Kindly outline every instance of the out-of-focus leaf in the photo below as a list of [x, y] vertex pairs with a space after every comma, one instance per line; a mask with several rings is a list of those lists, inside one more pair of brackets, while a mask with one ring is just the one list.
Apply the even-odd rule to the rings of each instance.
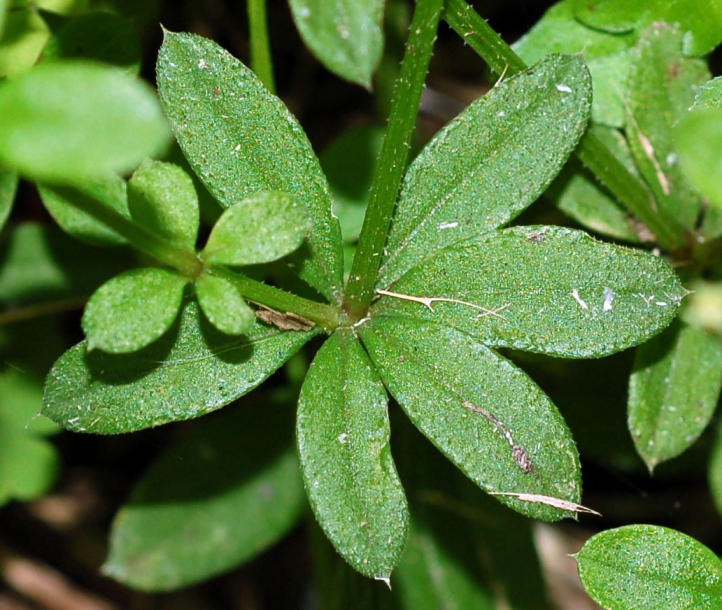
[[338, 217], [344, 242], [351, 243], [358, 239], [364, 218], [370, 190], [384, 135], [382, 127], [365, 125], [347, 130], [326, 148], [320, 158], [322, 168], [328, 178], [333, 196], [333, 213]]
[[709, 461], [708, 466], [708, 472], [711, 495], [718, 512], [722, 515], [722, 426], [718, 425], [716, 436]]
[[717, 77], [710, 80], [701, 87], [697, 92], [694, 105], [691, 110], [698, 110], [716, 108], [722, 107], [722, 77]]
[[307, 504], [299, 472], [293, 435], [293, 411], [287, 402], [265, 395], [254, 399], [252, 403], [229, 408], [171, 447], [153, 465], [136, 486], [129, 501], [116, 516], [111, 533], [110, 553], [104, 567], [106, 573], [136, 589], [156, 591], [165, 591], [187, 586], [224, 572], [254, 557], [286, 534], [301, 516]]
[[157, 77], [160, 95], [178, 140], [194, 170], [223, 207], [229, 207], [260, 191], [282, 191], [295, 196], [302, 201], [313, 224], [307, 247], [301, 248], [292, 260], [302, 278], [323, 295], [337, 301], [341, 296], [343, 273], [342, 243], [338, 221], [331, 215], [331, 199], [325, 176], [301, 127], [278, 98], [270, 94], [250, 70], [213, 42], [195, 35], [166, 33], [158, 58]]
[[55, 227], [29, 223], [23, 223], [12, 228], [6, 235], [7, 239], [0, 250], [0, 303], [11, 304], [15, 308], [55, 300], [88, 297], [101, 284], [130, 266], [134, 259], [132, 253], [125, 249], [112, 250], [99, 257], [96, 250], [68, 237]]
[[[579, 458], [571, 435], [559, 413], [543, 392], [518, 368], [473, 338], [452, 328], [403, 316], [375, 318], [359, 327], [362, 338], [386, 386], [416, 426], [471, 479], [486, 491], [537, 494], [577, 503], [580, 496]], [[503, 495], [497, 498], [520, 512], [534, 518], [552, 520], [570, 516], [570, 512], [541, 503], [523, 501]]]
[[633, 375], [630, 379], [628, 407], [629, 428], [638, 451], [651, 471], [657, 464], [681, 454], [698, 438], [709, 422], [715, 410], [722, 385], [722, 340], [701, 328], [685, 324], [675, 324], [637, 349]]
[[592, 4], [586, 0], [574, 0], [574, 13], [577, 19], [593, 28], [610, 32], [628, 32], [634, 30], [639, 33], [655, 22], [678, 23], [684, 36], [683, 45], [685, 55], [699, 56], [707, 54], [722, 41], [722, 3], [718, 0], [646, 0], [642, 2], [631, 2], [627, 0], [595, 0]]
[[381, 59], [384, 41], [382, 24], [385, 0], [290, 0], [290, 6], [295, 23], [305, 43], [319, 60], [330, 70], [345, 79], [370, 89], [372, 77]]
[[35, 64], [50, 33], [50, 29], [40, 15], [29, 7], [7, 12], [0, 42], [0, 77], [16, 77], [26, 72]]
[[104, 177], [83, 182], [82, 189], [70, 189], [39, 185], [39, 190], [43, 203], [48, 211], [61, 228], [69, 234], [89, 244], [99, 246], [114, 246], [128, 243], [125, 239], [103, 224], [78, 209], [72, 202], [90, 197], [99, 201], [125, 216], [129, 217], [126, 182], [119, 177], [111, 174]]
[[137, 351], [156, 340], [170, 328], [177, 316], [188, 279], [171, 271], [157, 268], [143, 268], [128, 271], [108, 281], [93, 294], [86, 307], [82, 320], [83, 329], [87, 337], [88, 350], [100, 349], [110, 353], [121, 354]]
[[470, 237], [488, 232], [508, 222], [536, 199], [556, 176], [586, 127], [591, 101], [591, 80], [581, 57], [557, 55], [547, 58], [529, 70], [505, 80], [472, 105], [436, 135], [414, 161], [406, 174], [386, 248], [389, 253], [382, 264], [379, 286], [386, 287], [436, 251]]
[[718, 281], [706, 281], [699, 279], [690, 285], [690, 293], [686, 306], [683, 310], [681, 316], [686, 323], [698, 327], [718, 336], [722, 336], [722, 284]]
[[407, 537], [408, 511], [403, 488], [398, 478], [389, 447], [390, 430], [387, 409], [387, 396], [382, 384], [358, 340], [350, 331], [337, 331], [325, 343], [312, 363], [303, 385], [298, 407], [297, 434], [302, 473], [309, 499], [320, 524], [340, 554], [357, 570], [367, 576], [387, 581], [400, 558]]
[[589, 59], [587, 63], [594, 85], [594, 90], [592, 112], [592, 120], [599, 124], [620, 128], [624, 126], [626, 111], [625, 103], [629, 72], [632, 59], [632, 49], [626, 49], [617, 53]]
[[63, 26], [49, 38], [42, 52], [43, 61], [62, 59], [90, 59], [114, 65], [132, 74], [139, 73], [142, 57], [142, 51], [140, 41], [136, 32], [129, 22], [115, 14], [107, 12], [92, 11], [73, 19]]
[[252, 265], [274, 261], [296, 250], [301, 244], [311, 228], [311, 222], [302, 203], [298, 198], [285, 193], [268, 191], [251, 195], [227, 209], [215, 224], [201, 256], [207, 264]]
[[[417, 319], [447, 324], [473, 336], [486, 345], [540, 352], [565, 357], [600, 357], [646, 341], [669, 324], [675, 316], [681, 299], [687, 294], [671, 268], [661, 259], [645, 252], [596, 241], [583, 232], [552, 226], [520, 226], [497, 232], [444, 249], [409, 272], [390, 288], [392, 295], [382, 297], [372, 306], [371, 316], [412, 316]], [[428, 307], [422, 300], [431, 299]]]
[[64, 183], [83, 182], [91, 178], [114, 172], [130, 171], [146, 157], [161, 155], [168, 144], [170, 133], [154, 90], [147, 83], [116, 68], [78, 60], [41, 64], [21, 77], [4, 82], [0, 88], [0, 159], [5, 166], [35, 180]]
[[[576, 160], [570, 160], [544, 195], [554, 201], [558, 208], [584, 226], [607, 236], [632, 242], [639, 242], [640, 238], [634, 228], [630, 217], [607, 190]], [[592, 128], [594, 133], [630, 171], [636, 174], [636, 169], [623, 136], [615, 129], [596, 126]]]
[[718, 208], [722, 208], [722, 182], [719, 178], [722, 174], [722, 105], [718, 107], [693, 111], [680, 122], [674, 132], [677, 147], [684, 175], [710, 202]]
[[198, 199], [192, 179], [183, 169], [173, 164], [147, 159], [134, 173], [127, 185], [128, 197], [128, 209], [132, 218], [152, 232], [164, 237], [184, 249], [194, 252], [199, 224], [199, 208]]
[[663, 608], [679, 610], [719, 610], [722, 597], [722, 564], [712, 551], [694, 539], [677, 531], [653, 525], [630, 525], [602, 532], [589, 539], [576, 556], [581, 580], [589, 595], [606, 610], [659, 610]]
[[11, 211], [15, 196], [19, 180], [18, 175], [14, 172], [0, 168], [0, 231], [4, 226]]
[[46, 380], [43, 413], [69, 430], [109, 434], [134, 431], [167, 423], [197, 417], [226, 405], [257, 386], [275, 371], [306, 342], [318, 333], [318, 329], [304, 332], [284, 331], [257, 323], [248, 335], [240, 339], [221, 333], [204, 320], [195, 301], [190, 299], [185, 305], [177, 325], [160, 339], [141, 351], [123, 355], [109, 354], [96, 350], [88, 353], [84, 342], [69, 350], [58, 360]]
[[708, 80], [710, 76], [706, 63], [702, 60], [685, 58], [682, 54], [682, 33], [666, 24], [658, 23], [646, 30], [636, 45], [628, 82], [628, 112], [626, 130], [630, 148], [639, 170], [654, 193], [657, 205], [667, 209], [669, 213], [690, 229], [696, 226], [702, 202], [698, 194], [690, 187], [680, 167], [674, 137], [673, 126], [685, 115], [694, 102], [696, 89]]
[[41, 437], [56, 431], [57, 427], [45, 418], [40, 418], [35, 425], [32, 419], [38, 415], [42, 400], [41, 384], [14, 370], [7, 370], [0, 374], [0, 506], [11, 499], [27, 501], [40, 496], [47, 491], [54, 481], [58, 465], [58, 456], [53, 446]]
[[255, 318], [253, 310], [247, 305], [239, 291], [233, 283], [223, 278], [203, 274], [196, 280], [195, 285], [198, 300], [202, 310], [212, 324], [220, 331], [232, 335], [239, 335], [247, 332], [252, 328]]

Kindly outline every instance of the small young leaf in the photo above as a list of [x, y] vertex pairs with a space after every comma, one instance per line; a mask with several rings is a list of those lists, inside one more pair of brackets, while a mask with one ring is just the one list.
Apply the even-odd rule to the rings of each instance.
[[672, 321], [682, 298], [687, 294], [673, 271], [663, 260], [648, 253], [596, 241], [583, 232], [552, 226], [522, 226], [488, 234], [485, 238], [466, 242], [443, 250], [407, 273], [371, 308], [371, 315], [402, 315], [451, 325], [490, 346], [507, 347], [565, 357], [600, 357], [646, 341]]
[[577, 19], [593, 28], [610, 32], [628, 32], [634, 30], [639, 33], [655, 22], [677, 23], [684, 34], [684, 54], [694, 56], [705, 55], [714, 49], [722, 40], [722, 4], [717, 0], [646, 0], [642, 2], [631, 2], [627, 0], [596, 0], [592, 4], [586, 0], [574, 0], [574, 13]]
[[307, 505], [301, 480], [293, 437], [292, 413], [287, 402], [264, 395], [247, 404], [226, 410], [174, 445], [156, 461], [135, 488], [129, 502], [118, 512], [112, 527], [110, 552], [103, 571], [133, 588], [149, 591], [167, 591], [187, 586], [222, 573], [254, 557], [286, 534], [298, 521]]
[[82, 320], [83, 329], [87, 337], [89, 351], [98, 348], [110, 353], [122, 354], [136, 351], [155, 341], [169, 329], [178, 315], [187, 279], [173, 272], [157, 268], [142, 268], [128, 271], [108, 281], [95, 292], [87, 304]]
[[259, 385], [309, 340], [320, 332], [318, 328], [304, 332], [282, 331], [257, 323], [247, 336], [239, 340], [219, 332], [202, 317], [196, 300], [187, 301], [173, 330], [143, 350], [129, 354], [119, 355], [98, 351], [87, 352], [85, 341], [72, 348], [58, 360], [46, 380], [43, 413], [66, 428], [75, 431], [111, 434], [133, 431], [200, 416], [230, 403]]
[[194, 253], [199, 224], [199, 209], [198, 198], [192, 180], [184, 170], [176, 165], [153, 160], [146, 160], [134, 173], [128, 183], [128, 209], [133, 220], [182, 247]]
[[0, 230], [4, 227], [13, 205], [19, 181], [19, 177], [15, 172], [0, 168]]
[[681, 454], [698, 438], [709, 422], [715, 410], [722, 386], [722, 340], [701, 328], [685, 324], [675, 324], [637, 349], [633, 375], [629, 378], [628, 425], [637, 450], [651, 471], [660, 463]]
[[[577, 503], [580, 496], [579, 458], [571, 434], [551, 401], [520, 369], [469, 336], [449, 327], [401, 316], [389, 317], [383, 316], [359, 326], [361, 336], [386, 386], [416, 426], [470, 478], [486, 491], [532, 493]], [[540, 503], [524, 502], [508, 496], [496, 496], [500, 501], [533, 518], [552, 520], [570, 516], [569, 512]]]
[[589, 539], [576, 556], [581, 580], [586, 590], [593, 599], [607, 610], [658, 610], [662, 609], [689, 610], [719, 610], [722, 597], [722, 564], [712, 551], [692, 538], [674, 530], [652, 525], [630, 525], [602, 532]]
[[699, 59], [689, 59], [682, 56], [682, 32], [660, 22], [647, 29], [636, 46], [628, 82], [628, 112], [626, 128], [630, 148], [641, 173], [654, 193], [657, 203], [691, 230], [696, 226], [702, 202], [698, 194], [692, 190], [679, 166], [674, 140], [673, 127], [687, 112], [694, 102], [696, 89], [708, 80], [710, 76], [706, 63]]
[[312, 363], [303, 385], [298, 407], [297, 434], [302, 472], [309, 499], [320, 524], [340, 554], [357, 570], [367, 576], [382, 580], [388, 580], [402, 553], [407, 535], [408, 511], [404, 492], [397, 474], [390, 451], [386, 392], [358, 340], [348, 331], [336, 331], [323, 346]]
[[[545, 193], [545, 197], [551, 198], [559, 209], [587, 228], [613, 238], [639, 243], [640, 239], [629, 216], [613, 197], [578, 161], [573, 159], [565, 167]], [[596, 126], [591, 128], [594, 133], [632, 173], [636, 174], [636, 169], [623, 136], [615, 129]]]
[[137, 32], [129, 22], [115, 14], [103, 11], [93, 11], [78, 16], [61, 27], [50, 38], [43, 49], [42, 57], [44, 62], [60, 59], [65, 60], [70, 58], [83, 59], [90, 59], [114, 65], [131, 74], [139, 73], [142, 57], [142, 51]]
[[701, 194], [708, 198], [709, 202], [718, 208], [722, 208], [722, 184], [719, 178], [722, 173], [722, 103], [720, 107], [693, 111], [680, 122], [674, 132], [675, 140], [685, 177], [696, 187]]
[[196, 291], [199, 303], [203, 312], [217, 329], [226, 334], [235, 335], [246, 333], [252, 328], [255, 318], [254, 312], [246, 303], [235, 285], [223, 278], [203, 274], [195, 282]]
[[262, 191], [283, 191], [298, 197], [306, 208], [313, 225], [309, 238], [309, 248], [303, 248], [293, 259], [302, 278], [322, 294], [333, 300], [340, 299], [343, 277], [343, 254], [339, 225], [331, 213], [331, 200], [325, 176], [301, 127], [278, 98], [270, 94], [250, 70], [213, 42], [195, 35], [166, 32], [158, 58], [157, 77], [160, 96], [179, 142], [193, 169], [223, 207], [230, 207], [252, 194]]
[[43, 203], [50, 214], [60, 227], [69, 234], [89, 244], [99, 246], [114, 246], [128, 243], [125, 239], [100, 222], [77, 209], [72, 203], [74, 198], [80, 199], [90, 196], [129, 218], [126, 182], [116, 175], [110, 174], [105, 176], [86, 181], [78, 189], [59, 189], [49, 186], [38, 185], [39, 192]]
[[255, 194], [244, 199], [227, 209], [215, 224], [202, 253], [202, 258], [207, 264], [252, 265], [274, 261], [296, 250], [310, 231], [310, 221], [305, 208], [298, 198], [285, 193], [268, 191]]
[[4, 82], [0, 88], [0, 116], [4, 117], [0, 127], [0, 159], [5, 166], [36, 180], [63, 183], [71, 183], [115, 172], [121, 173], [131, 170], [146, 157], [160, 155], [168, 144], [170, 133], [155, 93], [148, 84], [115, 68], [81, 61], [69, 60], [65, 62], [41, 64], [22, 77]]
[[384, 9], [384, 0], [335, 0], [331, 2], [324, 0], [290, 0], [290, 5], [295, 23], [304, 41], [316, 57], [330, 70], [345, 79], [370, 89], [373, 74], [381, 58], [384, 43], [382, 25]]
[[530, 70], [505, 80], [468, 108], [441, 131], [413, 162], [406, 175], [387, 245], [389, 254], [382, 265], [380, 285], [389, 285], [412, 267], [442, 248], [470, 237], [488, 232], [508, 222], [534, 201], [549, 184], [559, 171], [584, 131], [589, 116], [591, 100], [591, 78], [580, 56], [549, 56]]
[[717, 108], [722, 108], [722, 77], [717, 77], [710, 80], [701, 87], [697, 92], [692, 110], [697, 110]]

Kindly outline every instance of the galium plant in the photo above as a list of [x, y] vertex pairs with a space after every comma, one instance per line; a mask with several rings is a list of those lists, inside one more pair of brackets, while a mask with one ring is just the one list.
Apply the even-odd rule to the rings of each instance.
[[[203, 415], [236, 401], [260, 385], [314, 339], [320, 346], [300, 384], [295, 427], [302, 486], [291, 444], [289, 389], [259, 395], [264, 407], [230, 411], [157, 462], [117, 517], [107, 569], [114, 577], [142, 589], [168, 591], [232, 568], [287, 532], [304, 510], [304, 489], [319, 525], [340, 555], [359, 573], [388, 583], [398, 573], [402, 604], [434, 604], [424, 582], [431, 561], [424, 549], [447, 536], [464, 539], [448, 514], [454, 498], [475, 493], [436, 460], [406, 423], [399, 420], [399, 469], [415, 490], [446, 489], [411, 510], [392, 453], [388, 402], [391, 395], [411, 422], [461, 473], [496, 500], [529, 518], [553, 521], [583, 512], [579, 458], [572, 434], [549, 397], [498, 349], [519, 350], [566, 358], [602, 357], [642, 343], [630, 385], [630, 430], [649, 469], [688, 448], [711, 418], [721, 384], [720, 343], [692, 304], [683, 321], [646, 343], [671, 324], [687, 291], [661, 255], [597, 240], [579, 230], [555, 226], [508, 225], [543, 194], [582, 224], [606, 236], [636, 244], [653, 241], [670, 256], [696, 260], [689, 279], [699, 278], [714, 258], [704, 246], [719, 237], [713, 203], [718, 193], [696, 168], [704, 151], [686, 142], [716, 123], [719, 97], [702, 57], [719, 43], [706, 23], [686, 22], [663, 2], [636, 12], [610, 0], [599, 15], [588, 15], [577, 1], [560, 2], [516, 47], [528, 67], [463, 0], [419, 0], [415, 11], [365, 216], [349, 272], [344, 277], [344, 243], [327, 178], [300, 125], [273, 93], [269, 56], [264, 50], [262, 3], [250, 2], [258, 75], [213, 42], [196, 35], [165, 32], [157, 63], [158, 92], [165, 115], [191, 169], [224, 210], [198, 253], [199, 203], [192, 177], [176, 164], [144, 160], [127, 182], [118, 176], [160, 150], [168, 138], [153, 101], [127, 120], [149, 120], [126, 159], [79, 147], [70, 154], [41, 154], [46, 142], [30, 135], [51, 114], [45, 102], [54, 80], [77, 74], [81, 86], [102, 89], [91, 72], [119, 79], [118, 72], [83, 64], [42, 65], [0, 87], [1, 116], [0, 160], [10, 173], [38, 180], [44, 203], [66, 232], [94, 243], [128, 243], [149, 256], [151, 262], [110, 279], [93, 294], [82, 320], [87, 339], [57, 360], [46, 380], [43, 413], [68, 430], [101, 434], [124, 433]], [[695, 563], [697, 575], [674, 570], [662, 595], [693, 595], [698, 607], [719, 592], [720, 562], [697, 543], [676, 532], [641, 527], [605, 532], [579, 552], [580, 572], [590, 593], [608, 608], [633, 606], [626, 584], [645, 580], [631, 564], [640, 551], [654, 557], [679, 547], [679, 564]], [[407, 157], [437, 29], [441, 16], [501, 75], [496, 85], [441, 130], [412, 161]], [[293, 14], [308, 45], [332, 70], [366, 86], [381, 56], [383, 3], [360, 1], [344, 21], [320, 3], [292, 1]], [[492, 503], [476, 499], [500, 521], [516, 554], [511, 563], [489, 546], [503, 579], [514, 579], [514, 561], [534, 562], [527, 526]], [[439, 559], [460, 601], [491, 604], [488, 589], [471, 585], [474, 576]], [[603, 560], [615, 548], [632, 549], [628, 564]], [[625, 72], [624, 88], [604, 87], [604, 74]], [[522, 593], [511, 593], [513, 607], [536, 607]], [[701, 400], [705, 414], [689, 424], [688, 412]], [[77, 117], [65, 117], [76, 136]], [[679, 26], [655, 23], [668, 17]]]

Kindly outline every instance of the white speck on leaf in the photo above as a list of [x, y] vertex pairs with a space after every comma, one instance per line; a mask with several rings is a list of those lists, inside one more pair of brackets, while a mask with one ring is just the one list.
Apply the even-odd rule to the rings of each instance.
[[604, 292], [604, 296], [603, 311], [611, 311], [613, 306], [613, 301], [615, 297], [615, 293], [609, 288], [605, 287]]
[[572, 89], [568, 86], [564, 84], [556, 84], [556, 89], [561, 92], [570, 93], [572, 93]]
[[445, 222], [441, 224], [437, 227], [441, 230], [453, 228], [455, 228], [458, 226], [458, 222]]
[[207, 65], [204, 59], [202, 59], [199, 61], [198, 68], [201, 69], [207, 69], [208, 66]]
[[346, 433], [343, 433], [338, 436], [338, 441], [342, 444], [346, 444], [348, 436]]
[[588, 306], [586, 302], [580, 298], [579, 293], [577, 289], [573, 289], [571, 294], [572, 296], [578, 303], [582, 309], [588, 309]]

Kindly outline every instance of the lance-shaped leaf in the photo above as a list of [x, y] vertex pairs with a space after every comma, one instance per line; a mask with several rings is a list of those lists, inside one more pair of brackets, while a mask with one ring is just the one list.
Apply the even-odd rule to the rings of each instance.
[[162, 154], [169, 141], [170, 133], [155, 93], [148, 84], [117, 69], [97, 64], [69, 60], [62, 63], [41, 64], [23, 76], [3, 83], [0, 89], [0, 115], [4, 117], [0, 129], [0, 159], [4, 165], [34, 179], [64, 183], [86, 180], [90, 177], [131, 170], [146, 157]]
[[246, 198], [226, 210], [214, 226], [202, 255], [203, 260], [208, 264], [217, 263], [232, 265], [252, 265], [274, 261], [290, 253], [298, 248], [309, 231], [311, 224], [305, 208], [298, 198], [279, 192], [261, 192]]
[[716, 336], [699, 327], [685, 324], [675, 324], [667, 330], [643, 345], [637, 351], [633, 374], [630, 378], [628, 408], [628, 425], [637, 450], [651, 471], [657, 464], [681, 454], [698, 438], [709, 422], [715, 410], [722, 385], [722, 341]]
[[407, 535], [408, 515], [406, 499], [394, 465], [389, 446], [390, 431], [385, 390], [359, 342], [350, 331], [337, 331], [323, 346], [312, 363], [303, 385], [299, 402], [297, 422], [297, 436], [303, 476], [309, 499], [320, 524], [340, 554], [357, 570], [367, 576], [387, 581], [400, 558]]
[[[375, 318], [359, 327], [363, 341], [386, 386], [416, 426], [470, 478], [486, 491], [536, 494], [576, 503], [580, 496], [579, 459], [573, 439], [561, 416], [549, 399], [521, 370], [473, 338], [452, 328], [407, 317], [397, 316]], [[521, 501], [509, 496], [496, 496], [503, 502], [526, 515], [545, 520], [558, 519], [571, 514], [543, 503]]]
[[206, 274], [202, 274], [195, 282], [196, 293], [200, 305], [204, 313], [212, 324], [219, 330], [227, 334], [236, 335], [248, 332], [254, 324], [255, 316], [253, 310], [248, 306], [236, 286], [227, 279]]
[[578, 568], [583, 585], [591, 597], [604, 608], [611, 610], [658, 610], [663, 608], [685, 610], [719, 610], [722, 594], [722, 563], [711, 550], [689, 536], [667, 528], [649, 525], [632, 525], [605, 531], [592, 537], [577, 554]]
[[195, 247], [199, 224], [199, 208], [198, 197], [191, 178], [180, 166], [153, 160], [146, 160], [134, 173], [127, 185], [128, 207], [131, 217], [139, 224], [143, 225], [152, 232], [162, 236], [188, 251], [195, 252]]
[[385, 0], [290, 0], [290, 5], [295, 23], [305, 43], [319, 60], [330, 70], [345, 79], [369, 88], [373, 74], [381, 58], [384, 43], [382, 24]]
[[590, 113], [591, 97], [591, 78], [580, 56], [554, 55], [544, 60], [530, 70], [503, 81], [485, 96], [474, 103], [439, 133], [414, 161], [406, 175], [386, 248], [388, 255], [382, 266], [379, 285], [384, 288], [412, 267], [440, 249], [475, 235], [483, 234], [505, 224], [529, 205], [542, 193], [559, 171], [584, 131]]
[[116, 175], [109, 174], [105, 176], [86, 181], [78, 188], [62, 188], [39, 185], [39, 192], [44, 205], [52, 217], [63, 230], [74, 237], [92, 245], [101, 246], [112, 246], [126, 244], [128, 241], [102, 223], [79, 210], [72, 201], [90, 197], [99, 201], [127, 217], [129, 216], [127, 197], [127, 186], [125, 181]]
[[166, 591], [188, 586], [226, 571], [252, 558], [282, 537], [295, 525], [307, 506], [293, 440], [293, 418], [287, 402], [266, 395], [258, 398], [254, 402], [225, 410], [173, 446], [156, 461], [135, 488], [129, 502], [120, 510], [113, 523], [109, 556], [103, 569], [106, 573], [136, 589]]
[[596, 0], [592, 4], [586, 0], [573, 0], [575, 17], [592, 28], [617, 33], [635, 31], [640, 32], [655, 22], [677, 23], [684, 34], [684, 52], [688, 55], [705, 55], [714, 49], [722, 40], [722, 4], [717, 0], [646, 0], [642, 2], [630, 2], [626, 0]]
[[107, 434], [128, 432], [195, 417], [224, 406], [256, 387], [275, 371], [318, 331], [286, 332], [257, 323], [247, 336], [237, 339], [221, 333], [204, 320], [195, 301], [190, 299], [185, 305], [177, 326], [147, 348], [131, 354], [116, 355], [98, 351], [87, 352], [86, 343], [81, 343], [68, 351], [57, 361], [46, 380], [43, 413], [69, 430]]
[[173, 272], [157, 268], [142, 268], [128, 271], [108, 281], [95, 292], [87, 304], [81, 323], [86, 336], [89, 351], [98, 348], [107, 352], [119, 354], [136, 351], [156, 340], [170, 328], [177, 316], [188, 279]]
[[689, 229], [694, 228], [698, 218], [702, 203], [701, 198], [690, 186], [679, 165], [673, 127], [687, 112], [694, 102], [696, 89], [710, 78], [709, 70], [704, 60], [685, 58], [682, 54], [683, 33], [666, 24], [658, 23], [646, 30], [635, 48], [628, 83], [628, 113], [626, 127], [630, 148], [641, 173], [652, 190], [659, 205], [665, 208]]
[[322, 294], [331, 299], [341, 298], [343, 255], [339, 225], [331, 213], [331, 199], [326, 178], [302, 128], [279, 99], [271, 94], [248, 68], [212, 41], [195, 35], [166, 33], [158, 58], [157, 77], [160, 96], [180, 145], [194, 170], [223, 207], [230, 207], [252, 194], [262, 191], [281, 191], [299, 197], [314, 225], [309, 237], [309, 248], [304, 248], [293, 258], [301, 277]]
[[372, 315], [407, 315], [448, 324], [472, 335], [482, 343], [566, 357], [600, 357], [643, 342], [667, 326], [675, 316], [680, 301], [687, 293], [672, 270], [662, 259], [644, 252], [599, 242], [582, 232], [559, 227], [526, 226], [507, 229], [445, 249], [407, 273], [372, 308]]

